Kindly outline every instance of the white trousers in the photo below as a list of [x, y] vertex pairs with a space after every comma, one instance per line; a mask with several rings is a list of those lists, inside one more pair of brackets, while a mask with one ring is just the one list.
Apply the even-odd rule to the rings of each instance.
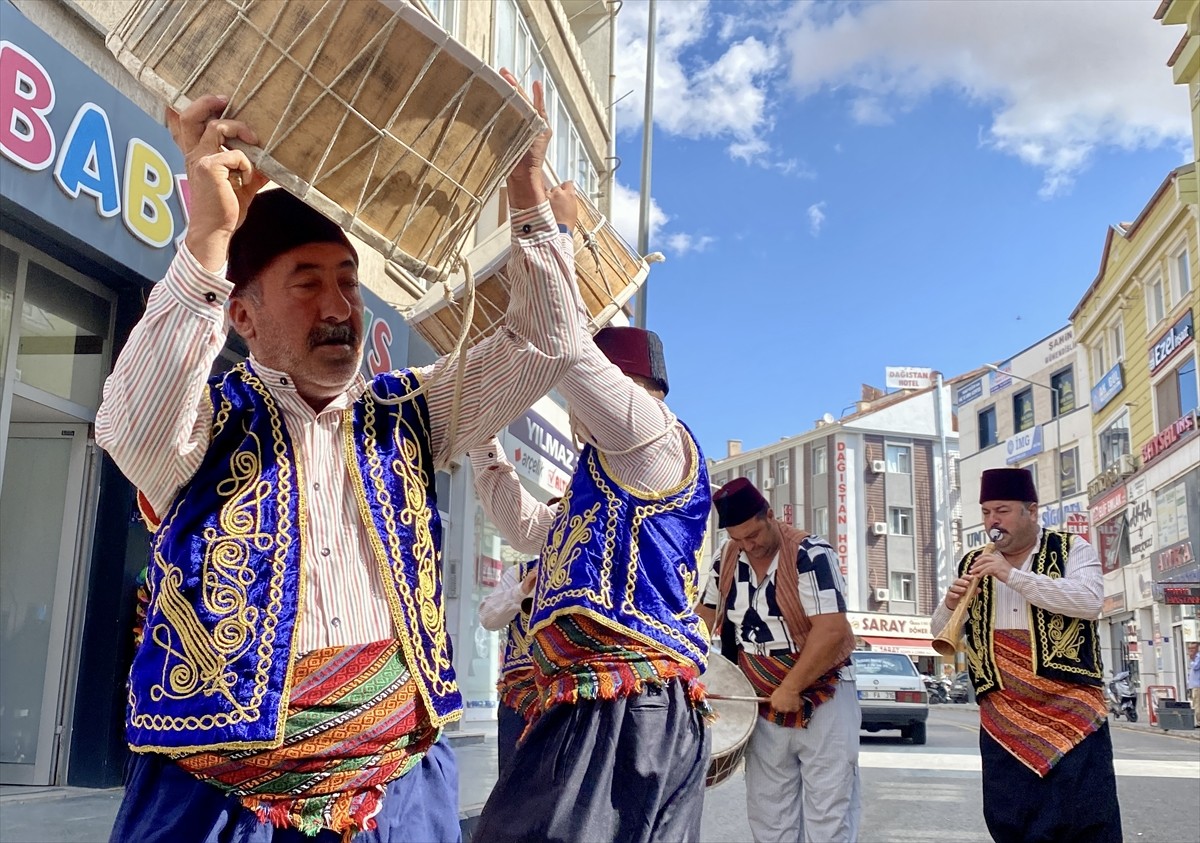
[[854, 681], [841, 681], [833, 697], [819, 706], [806, 729], [782, 727], [759, 717], [747, 748], [745, 768], [748, 818], [755, 843], [851, 843], [857, 840], [861, 808], [858, 760], [861, 715]]

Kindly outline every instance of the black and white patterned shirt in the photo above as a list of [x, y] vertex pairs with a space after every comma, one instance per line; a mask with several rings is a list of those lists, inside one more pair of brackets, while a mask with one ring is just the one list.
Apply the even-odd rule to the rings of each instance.
[[[773, 559], [763, 580], [758, 581], [746, 555], [743, 551], [737, 558], [736, 580], [730, 594], [725, 617], [737, 627], [740, 644], [751, 654], [776, 657], [796, 650], [776, 598], [776, 575], [780, 554]], [[821, 536], [810, 535], [801, 542], [796, 561], [801, 605], [809, 616], [846, 612], [845, 585], [836, 552]], [[715, 609], [720, 599], [720, 565], [724, 550], [722, 546], [714, 559], [702, 601], [704, 606]], [[852, 666], [842, 669], [841, 678], [848, 681], [854, 678]]]

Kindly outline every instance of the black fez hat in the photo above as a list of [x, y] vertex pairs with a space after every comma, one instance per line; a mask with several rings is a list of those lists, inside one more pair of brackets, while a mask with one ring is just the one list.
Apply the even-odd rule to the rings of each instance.
[[344, 232], [338, 225], [284, 189], [273, 189], [257, 194], [251, 203], [244, 221], [231, 238], [226, 277], [238, 287], [250, 281], [279, 256], [290, 250], [307, 244], [329, 242], [344, 246], [349, 250], [356, 266], [359, 262], [357, 253]]
[[997, 468], [985, 470], [981, 476], [979, 503], [1003, 500], [1034, 503], [1038, 501], [1037, 491], [1030, 470], [1022, 468]]
[[665, 361], [661, 339], [652, 331], [634, 327], [610, 327], [602, 328], [594, 337], [595, 343], [610, 361], [616, 365], [627, 375], [644, 377], [655, 381], [665, 396], [669, 390]]
[[747, 478], [737, 478], [725, 484], [713, 495], [712, 499], [718, 514], [718, 528], [724, 528], [739, 525], [764, 512], [769, 508], [769, 504], [756, 487]]

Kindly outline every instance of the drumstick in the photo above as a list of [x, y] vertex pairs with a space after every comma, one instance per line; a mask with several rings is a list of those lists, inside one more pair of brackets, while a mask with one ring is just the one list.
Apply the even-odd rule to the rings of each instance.
[[733, 695], [711, 694], [705, 695], [710, 699], [726, 701], [752, 702], [761, 703], [770, 703], [770, 698], [754, 696], [743, 696]]

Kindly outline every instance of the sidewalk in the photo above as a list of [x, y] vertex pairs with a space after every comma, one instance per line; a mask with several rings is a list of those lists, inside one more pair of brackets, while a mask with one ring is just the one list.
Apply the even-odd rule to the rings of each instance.
[[[1157, 725], [1151, 725], [1148, 721], [1148, 713], [1139, 710], [1137, 723], [1131, 723], [1123, 719], [1115, 719], [1110, 715], [1108, 721], [1111, 728], [1171, 735], [1171, 736], [1193, 740], [1200, 741], [1200, 728], [1195, 728], [1188, 730], [1179, 730], [1175, 729], [1165, 730]], [[944, 708], [949, 710], [978, 711], [978, 705], [974, 703], [949, 703], [934, 706], [931, 708]]]
[[[107, 840], [122, 797], [122, 788], [100, 789], [65, 787], [6, 786], [0, 786], [0, 843], [103, 843]], [[465, 840], [469, 840], [474, 823], [497, 778], [496, 722], [467, 722], [462, 730], [447, 733], [456, 754], [459, 778], [460, 818]]]
[[[84, 788], [2, 786], [0, 790], [0, 843], [105, 843], [121, 799], [122, 788], [97, 790]], [[495, 722], [467, 722], [462, 730], [448, 734], [456, 754], [459, 776], [460, 814], [464, 840], [469, 840], [479, 813], [497, 778], [497, 759]], [[1136, 723], [1110, 719], [1111, 728], [1164, 734], [1200, 742], [1200, 729], [1163, 731], [1141, 719]], [[949, 704], [937, 707], [960, 711], [979, 711], [975, 704]]]

